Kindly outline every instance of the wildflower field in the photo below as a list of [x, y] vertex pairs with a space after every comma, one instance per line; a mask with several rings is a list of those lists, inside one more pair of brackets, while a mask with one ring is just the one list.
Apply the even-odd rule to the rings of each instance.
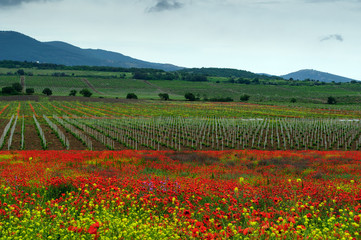
[[322, 108], [314, 106], [287, 106], [233, 103], [198, 103], [147, 101], [83, 102], [45, 101], [22, 101], [0, 102], [0, 239], [360, 239], [361, 195], [361, 149], [361, 110], [356, 106], [333, 106]]
[[0, 239], [308, 239], [360, 239], [361, 195], [361, 153], [354, 151], [267, 151], [251, 150], [178, 152], [174, 151], [145, 151], [126, 150], [120, 151], [1, 151], [0, 166], [1, 181], [0, 192]]

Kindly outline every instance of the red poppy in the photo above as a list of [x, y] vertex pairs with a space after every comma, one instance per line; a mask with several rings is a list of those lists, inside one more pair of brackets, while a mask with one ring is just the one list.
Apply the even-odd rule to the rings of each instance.
[[188, 217], [192, 216], [191, 215], [189, 210], [184, 210], [183, 212], [183, 216]]
[[93, 224], [89, 227], [88, 232], [90, 234], [97, 234], [97, 231], [99, 227], [100, 226], [98, 222], [97, 222]]

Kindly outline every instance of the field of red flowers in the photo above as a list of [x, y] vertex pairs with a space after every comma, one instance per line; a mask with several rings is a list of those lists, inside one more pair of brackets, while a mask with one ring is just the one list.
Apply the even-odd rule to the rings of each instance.
[[170, 151], [5, 151], [0, 153], [0, 239], [7, 239], [360, 239], [361, 197], [361, 153], [354, 151], [270, 151], [248, 150], [176, 152]]

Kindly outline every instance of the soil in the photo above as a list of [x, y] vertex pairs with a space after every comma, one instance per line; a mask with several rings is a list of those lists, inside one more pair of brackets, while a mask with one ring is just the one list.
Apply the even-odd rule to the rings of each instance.
[[47, 143], [47, 150], [64, 150], [65, 148], [63, 144], [62, 144], [60, 140], [56, 135], [56, 134], [45, 122], [41, 122], [39, 121], [41, 127], [44, 133]]
[[57, 126], [64, 134], [68, 139], [69, 140], [70, 150], [85, 150], [87, 149], [85, 145], [79, 140], [75, 137], [69, 132], [59, 124], [57, 124]]
[[[17, 124], [15, 128], [14, 134], [12, 139], [11, 150], [16, 150], [21, 149], [21, 132], [22, 122], [22, 118], [18, 118]], [[4, 146], [4, 150], [7, 149], [8, 143], [7, 141], [6, 144]], [[10, 130], [9, 133], [10, 135]]]
[[33, 121], [29, 122], [31, 123], [25, 123], [25, 127], [24, 144], [24, 148], [27, 150], [39, 150], [43, 149], [41, 142], [40, 135], [39, 137], [35, 126], [35, 125]]

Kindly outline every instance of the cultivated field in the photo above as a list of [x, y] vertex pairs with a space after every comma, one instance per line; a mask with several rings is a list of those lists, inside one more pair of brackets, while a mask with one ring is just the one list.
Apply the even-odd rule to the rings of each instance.
[[341, 239], [359, 239], [361, 211], [361, 177], [360, 160], [361, 134], [361, 110], [359, 106], [347, 105], [326, 106], [322, 105], [287, 104], [264, 105], [251, 103], [226, 103], [135, 100], [62, 97], [41, 98], [37, 96], [19, 97], [0, 102], [0, 239]]
[[236, 103], [194, 103], [122, 100], [115, 103], [89, 102], [42, 101], [36, 102], [28, 101], [1, 103], [1, 116], [0, 126], [2, 130], [0, 145], [3, 150], [31, 150], [35, 149], [62, 150], [123, 150], [127, 149], [140, 150], [173, 150], [177, 151], [249, 149], [270, 150], [359, 150], [361, 146], [361, 132], [360, 111], [329, 109], [302, 108], [296, 109], [286, 107]]

